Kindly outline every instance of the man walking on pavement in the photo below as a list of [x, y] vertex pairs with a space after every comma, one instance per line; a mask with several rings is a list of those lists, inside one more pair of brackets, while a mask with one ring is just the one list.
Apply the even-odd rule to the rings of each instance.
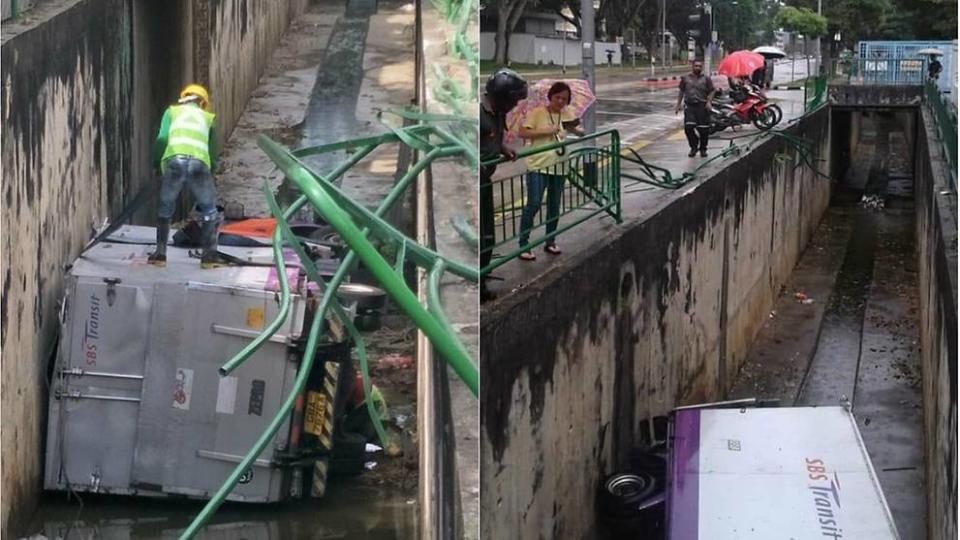
[[[506, 115], [523, 99], [527, 98], [527, 82], [516, 73], [508, 69], [500, 69], [489, 78], [485, 87], [485, 93], [481, 100], [480, 115], [480, 161], [488, 161], [503, 156], [512, 160], [516, 159], [516, 152], [502, 143], [506, 125]], [[480, 166], [479, 209], [480, 231], [480, 269], [486, 267], [490, 262], [495, 241], [494, 224], [494, 199], [491, 181], [497, 165]], [[481, 301], [491, 300], [494, 296], [486, 287], [486, 277], [481, 276]]]
[[684, 129], [690, 148], [689, 157], [694, 157], [699, 149], [701, 157], [706, 157], [710, 122], [710, 110], [715, 90], [711, 78], [702, 73], [702, 61], [696, 59], [692, 64], [692, 72], [682, 77], [679, 84], [679, 93], [675, 113], [679, 114], [681, 107], [681, 102], [684, 106]]
[[160, 267], [166, 267], [166, 244], [177, 197], [186, 182], [195, 199], [202, 218], [201, 235], [202, 246], [201, 267], [207, 269], [223, 265], [217, 253], [217, 202], [212, 173], [216, 162], [216, 144], [214, 124], [215, 115], [209, 111], [210, 102], [207, 90], [200, 85], [190, 84], [183, 89], [177, 103], [168, 107], [163, 116], [159, 133], [156, 140], [155, 155], [159, 157], [156, 162], [163, 175], [158, 212], [157, 239], [157, 250], [148, 256], [148, 263]]

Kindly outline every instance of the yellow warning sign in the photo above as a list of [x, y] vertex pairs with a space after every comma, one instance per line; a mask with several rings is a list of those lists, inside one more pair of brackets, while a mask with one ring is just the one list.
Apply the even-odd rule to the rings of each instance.
[[264, 329], [264, 320], [265, 316], [263, 308], [248, 308], [247, 310], [246, 325], [251, 328], [258, 329]]
[[317, 436], [321, 436], [327, 400], [325, 395], [318, 392], [308, 391], [304, 425], [304, 431]]

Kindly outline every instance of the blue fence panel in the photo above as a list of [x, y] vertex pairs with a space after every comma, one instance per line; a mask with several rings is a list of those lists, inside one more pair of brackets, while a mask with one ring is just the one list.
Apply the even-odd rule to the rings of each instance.
[[920, 59], [929, 60], [929, 57], [918, 55], [917, 51], [928, 48], [937, 48], [945, 54], [939, 58], [943, 68], [937, 84], [940, 92], [950, 92], [952, 88], [951, 76], [953, 64], [956, 60], [954, 56], [954, 41], [860, 41], [858, 45], [858, 58], [865, 60], [885, 60]]

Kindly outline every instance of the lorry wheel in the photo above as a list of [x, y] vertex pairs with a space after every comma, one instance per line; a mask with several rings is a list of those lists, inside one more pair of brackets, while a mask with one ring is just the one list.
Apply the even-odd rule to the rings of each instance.
[[354, 320], [354, 324], [359, 331], [368, 332], [379, 330], [381, 327], [381, 320], [379, 315], [374, 312], [372, 313], [366, 313], [356, 316]]
[[615, 474], [608, 477], [603, 484], [599, 495], [599, 510], [601, 514], [613, 517], [628, 517], [639, 516], [639, 507], [649, 499], [662, 492], [662, 488], [652, 474], [640, 473], [638, 474]]

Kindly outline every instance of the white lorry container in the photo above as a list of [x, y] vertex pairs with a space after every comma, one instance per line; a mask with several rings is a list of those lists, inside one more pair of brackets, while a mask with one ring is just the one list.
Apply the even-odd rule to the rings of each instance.
[[899, 538], [894, 522], [852, 413], [846, 407], [745, 408], [687, 408], [673, 411], [669, 435], [666, 505], [666, 538], [670, 540], [765, 540], [778, 539], [891, 540]]
[[[300, 364], [307, 303], [297, 282], [297, 268], [291, 268], [292, 310], [276, 334], [232, 374], [221, 376], [217, 369], [256, 337], [278, 313], [278, 284], [273, 267], [251, 266], [201, 270], [198, 259], [188, 256], [188, 250], [169, 246], [167, 268], [156, 268], [145, 263], [150, 244], [106, 242], [96, 245], [74, 263], [67, 278], [59, 352], [50, 389], [44, 484], [45, 489], [160, 496], [208, 497], [214, 493], [268, 425], [292, 389]], [[320, 347], [304, 397], [305, 411], [287, 418], [277, 434], [228, 497], [232, 500], [271, 502], [299, 496], [308, 489], [322, 496], [326, 460], [322, 456], [332, 448], [333, 417], [352, 381], [349, 344], [325, 342]], [[153, 228], [124, 227], [113, 235], [118, 239], [152, 238]], [[240, 248], [252, 258], [268, 259], [270, 248]], [[302, 463], [311, 456], [318, 459], [305, 471]]]

